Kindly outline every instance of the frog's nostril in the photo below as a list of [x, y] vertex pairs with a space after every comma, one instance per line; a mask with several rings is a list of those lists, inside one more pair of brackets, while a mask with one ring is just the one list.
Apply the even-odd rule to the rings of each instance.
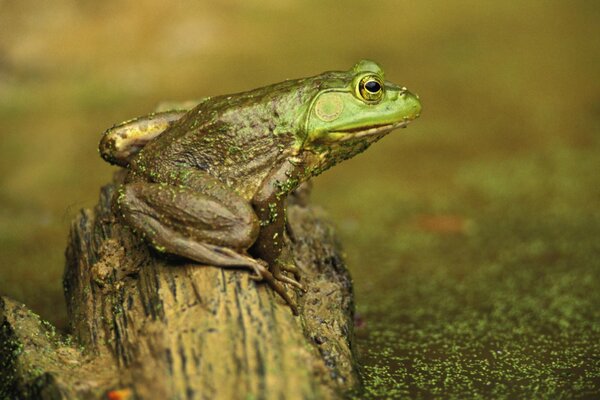
[[421, 112], [422, 107], [419, 98], [419, 96], [410, 92], [406, 88], [402, 88], [399, 100], [401, 101], [402, 107], [405, 113], [405, 117], [410, 120], [418, 118]]

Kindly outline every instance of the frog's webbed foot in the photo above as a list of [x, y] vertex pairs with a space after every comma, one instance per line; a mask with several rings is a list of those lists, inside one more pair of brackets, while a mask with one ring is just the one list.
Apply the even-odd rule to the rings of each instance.
[[[299, 278], [299, 272], [294, 262], [285, 262], [277, 261], [271, 266], [271, 271], [275, 279], [282, 282], [292, 285], [306, 293], [306, 290], [300, 282], [298, 282]], [[282, 273], [282, 271], [290, 272], [294, 274], [295, 279], [293, 279]]]
[[[285, 288], [280, 282], [281, 281], [291, 283], [286, 281], [279, 278], [274, 274], [269, 271], [265, 262], [261, 260], [254, 260], [256, 261], [252, 266], [256, 274], [251, 276], [250, 278], [256, 281], [264, 281], [277, 293], [283, 298], [290, 307], [294, 315], [299, 315], [298, 308], [296, 301], [291, 298], [287, 292]], [[288, 277], [282, 276], [285, 278], [289, 279]], [[290, 281], [296, 282], [291, 280], [291, 278]]]
[[278, 272], [274, 272], [273, 275], [275, 279], [282, 282], [287, 283], [296, 287], [304, 292], [306, 292], [306, 290], [302, 285], [300, 282], [285, 275], [280, 271]]

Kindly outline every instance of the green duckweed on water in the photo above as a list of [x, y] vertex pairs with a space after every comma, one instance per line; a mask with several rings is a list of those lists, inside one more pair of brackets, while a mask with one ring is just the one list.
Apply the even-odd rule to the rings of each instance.
[[[397, 206], [395, 212], [375, 206], [371, 209], [369, 221], [346, 227], [345, 231], [369, 229], [360, 235], [360, 244], [351, 253], [350, 262], [358, 295], [358, 311], [363, 324], [357, 330], [366, 394], [362, 393], [357, 398], [541, 398], [546, 399], [595, 398], [600, 391], [600, 293], [598, 289], [600, 270], [600, 215], [597, 210], [598, 186], [593, 186], [600, 162], [592, 151], [564, 151], [557, 149], [549, 154], [512, 160], [501, 167], [489, 164], [464, 166], [459, 172], [454, 192], [442, 206], [429, 204], [431, 198], [404, 200], [391, 197]], [[540, 181], [540, 168], [546, 169], [548, 164], [557, 169]], [[399, 221], [407, 221], [396, 229], [388, 225]], [[374, 199], [359, 198], [350, 201], [368, 202]], [[375, 228], [380, 224], [389, 228], [382, 232]], [[577, 192], [566, 192], [565, 186]]]

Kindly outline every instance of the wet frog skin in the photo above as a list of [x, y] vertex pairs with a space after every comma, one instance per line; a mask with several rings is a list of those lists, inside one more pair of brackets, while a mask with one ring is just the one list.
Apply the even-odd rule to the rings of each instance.
[[297, 269], [284, 243], [286, 206], [286, 197], [301, 184], [336, 164], [361, 152], [394, 129], [403, 127], [419, 116], [421, 109], [419, 99], [405, 88], [386, 81], [381, 67], [373, 61], [362, 60], [348, 71], [327, 72], [313, 77], [287, 81], [242, 93], [203, 99], [190, 109], [163, 111], [122, 123], [106, 130], [100, 144], [100, 154], [106, 161], [128, 169], [127, 178], [113, 198], [115, 213], [139, 235], [158, 251], [181, 256], [200, 263], [223, 267], [245, 267], [254, 271], [253, 279], [266, 281], [298, 314], [297, 305], [284, 287], [284, 282], [302, 290]]

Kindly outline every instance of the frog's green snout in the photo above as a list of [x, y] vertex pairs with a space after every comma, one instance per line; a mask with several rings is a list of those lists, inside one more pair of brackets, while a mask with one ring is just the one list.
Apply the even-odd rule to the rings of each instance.
[[422, 106], [418, 95], [412, 93], [406, 90], [399, 95], [399, 101], [402, 102], [402, 106], [407, 120], [413, 120], [419, 117], [422, 109]]

